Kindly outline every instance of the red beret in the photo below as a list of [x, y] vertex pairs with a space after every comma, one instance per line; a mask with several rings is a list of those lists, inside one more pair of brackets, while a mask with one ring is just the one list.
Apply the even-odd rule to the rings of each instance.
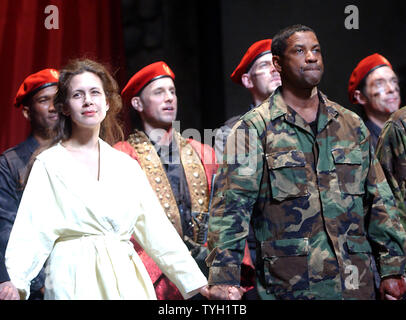
[[373, 71], [377, 68], [383, 66], [388, 66], [392, 69], [392, 66], [387, 59], [378, 53], [374, 53], [360, 61], [357, 66], [353, 71], [350, 77], [348, 87], [348, 93], [349, 99], [351, 103], [357, 103], [354, 97], [354, 93], [363, 79]]
[[271, 52], [271, 47], [272, 39], [261, 40], [256, 42], [252, 45], [249, 48], [243, 57], [239, 64], [230, 77], [232, 81], [238, 84], [242, 85], [241, 78], [244, 73], [247, 73], [255, 61], [257, 59], [263, 55]]
[[54, 69], [49, 68], [40, 71], [36, 73], [29, 75], [23, 82], [20, 86], [17, 92], [16, 96], [14, 100], [14, 106], [19, 107], [23, 103], [24, 99], [35, 94], [42, 89], [52, 85], [57, 85], [59, 77], [59, 72]]
[[175, 77], [173, 72], [165, 62], [161, 61], [149, 65], [145, 67], [133, 75], [122, 91], [121, 94], [125, 105], [129, 105], [132, 98], [135, 96], [139, 95], [143, 88], [153, 81], [165, 77], [171, 77], [174, 81]]

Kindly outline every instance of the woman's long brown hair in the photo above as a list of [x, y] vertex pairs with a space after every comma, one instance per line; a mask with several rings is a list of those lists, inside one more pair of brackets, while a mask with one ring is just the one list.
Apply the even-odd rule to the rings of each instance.
[[35, 151], [30, 160], [25, 179], [24, 187], [26, 183], [34, 161], [38, 154], [60, 142], [68, 140], [72, 134], [72, 125], [71, 118], [63, 114], [63, 108], [67, 105], [69, 85], [72, 78], [77, 75], [87, 72], [93, 73], [101, 79], [109, 108], [105, 118], [101, 124], [100, 133], [100, 138], [112, 145], [118, 141], [122, 141], [124, 138], [123, 130], [118, 118], [119, 113], [122, 107], [122, 102], [118, 85], [105, 66], [95, 61], [88, 59], [76, 59], [71, 61], [60, 71], [60, 75], [58, 83], [58, 89], [54, 99], [54, 106], [59, 115], [58, 122], [54, 130], [53, 137], [49, 143]]
[[66, 141], [71, 137], [72, 131], [72, 125], [70, 116], [65, 116], [62, 112], [67, 103], [68, 97], [68, 92], [71, 79], [75, 76], [86, 72], [90, 72], [95, 74], [101, 79], [108, 104], [109, 104], [109, 109], [104, 120], [101, 124], [100, 134], [100, 138], [104, 140], [111, 145], [124, 138], [123, 131], [117, 117], [122, 107], [122, 101], [119, 92], [119, 88], [117, 83], [107, 70], [106, 67], [99, 63], [89, 59], [78, 59], [72, 61], [60, 71], [60, 76], [58, 84], [58, 89], [54, 101], [55, 108], [60, 115], [58, 124], [56, 127], [56, 134], [49, 147], [54, 145], [60, 141]]

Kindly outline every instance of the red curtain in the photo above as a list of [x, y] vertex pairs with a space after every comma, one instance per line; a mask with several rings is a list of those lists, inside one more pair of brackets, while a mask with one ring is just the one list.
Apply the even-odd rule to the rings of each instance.
[[119, 84], [122, 89], [126, 79], [120, 1], [112, 0], [0, 0], [0, 59], [1, 63], [0, 82], [0, 152], [25, 140], [30, 131], [29, 123], [23, 118], [21, 110], [14, 107], [12, 103], [19, 86], [27, 75], [49, 67], [59, 69], [72, 58], [87, 57], [109, 65]]

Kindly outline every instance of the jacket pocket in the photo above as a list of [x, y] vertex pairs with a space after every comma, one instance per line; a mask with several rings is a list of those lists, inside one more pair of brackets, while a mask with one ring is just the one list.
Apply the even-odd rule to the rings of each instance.
[[331, 150], [334, 161], [340, 189], [344, 194], [361, 195], [365, 193], [363, 180], [362, 175], [362, 151], [358, 148], [345, 148], [339, 147]]
[[282, 297], [291, 291], [306, 290], [309, 288], [309, 281], [307, 257], [309, 253], [309, 243], [308, 238], [298, 238], [296, 239], [284, 239], [272, 241], [266, 241], [261, 243], [261, 249], [264, 266], [264, 273], [267, 292], [274, 294], [279, 297]]
[[361, 297], [374, 296], [374, 272], [378, 272], [374, 271], [372, 263], [372, 249], [366, 237], [367, 236], [347, 236], [346, 242], [348, 254], [344, 272], [345, 276], [344, 283], [346, 290], [351, 290], [355, 295], [356, 291]]
[[283, 151], [275, 152], [266, 155], [270, 178], [272, 194], [273, 199], [280, 201], [291, 198], [294, 198], [308, 195], [306, 171], [306, 161], [303, 152], [298, 150], [290, 150], [288, 151]]

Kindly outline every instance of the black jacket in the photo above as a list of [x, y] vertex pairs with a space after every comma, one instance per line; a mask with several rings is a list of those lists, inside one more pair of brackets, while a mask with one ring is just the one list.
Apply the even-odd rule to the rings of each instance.
[[[39, 146], [34, 137], [30, 136], [28, 139], [16, 146], [5, 151], [0, 157], [0, 259], [0, 278], [4, 277], [5, 281], [9, 280], [5, 264], [5, 253], [7, 245], [21, 199], [23, 192], [23, 184], [25, 177], [26, 169], [32, 155]], [[31, 293], [35, 292], [44, 286], [45, 275], [43, 269], [40, 274], [31, 283]]]
[[0, 283], [3, 282], [8, 281], [10, 280], [5, 266], [4, 259], [3, 255], [0, 252]]

